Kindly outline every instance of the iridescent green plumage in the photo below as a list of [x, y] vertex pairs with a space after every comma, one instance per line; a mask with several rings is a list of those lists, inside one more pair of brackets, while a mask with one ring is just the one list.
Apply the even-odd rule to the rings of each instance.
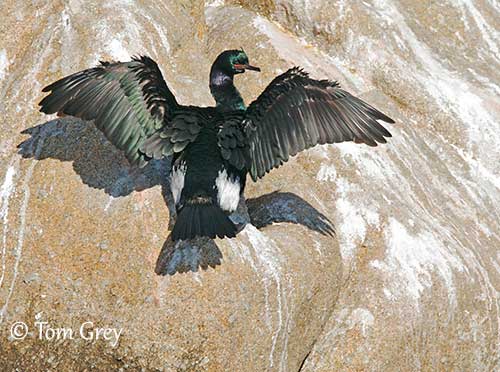
[[172, 116], [172, 112], [178, 105], [175, 98], [168, 88], [156, 63], [148, 57], [138, 57], [129, 62], [101, 62], [100, 66], [76, 73], [62, 79], [44, 88], [43, 92], [52, 92], [40, 102], [41, 111], [48, 114], [55, 113], [75, 116], [87, 120], [94, 120], [95, 124], [116, 147], [123, 150], [128, 160], [133, 164], [143, 166], [148, 159], [139, 150], [144, 140], [163, 127]]

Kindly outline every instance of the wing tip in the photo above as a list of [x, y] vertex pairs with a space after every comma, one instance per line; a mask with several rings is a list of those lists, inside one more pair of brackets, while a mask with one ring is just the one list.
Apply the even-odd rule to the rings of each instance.
[[158, 65], [155, 60], [150, 57], [150, 56], [143, 54], [136, 54], [131, 57], [133, 62], [134, 61], [139, 62], [147, 66], [153, 66], [157, 68], [158, 68]]
[[395, 120], [389, 117], [381, 112], [377, 110], [377, 115], [376, 119], [381, 121], [384, 123], [391, 124], [395, 124]]
[[55, 113], [50, 111], [48, 107], [44, 102], [47, 97], [43, 98], [38, 104], [39, 108], [39, 112], [41, 112], [45, 114], [50, 114], [48, 115]]

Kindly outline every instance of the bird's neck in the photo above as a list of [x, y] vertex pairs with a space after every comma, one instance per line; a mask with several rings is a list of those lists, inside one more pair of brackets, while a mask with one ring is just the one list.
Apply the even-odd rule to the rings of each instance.
[[217, 109], [224, 111], [245, 110], [245, 104], [239, 92], [234, 85], [232, 76], [216, 68], [212, 68], [210, 75], [210, 91], [216, 102]]

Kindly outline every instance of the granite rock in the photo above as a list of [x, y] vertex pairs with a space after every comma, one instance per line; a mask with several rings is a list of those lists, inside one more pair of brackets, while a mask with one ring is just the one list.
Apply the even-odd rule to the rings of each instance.
[[[2, 257], [0, 283], [0, 365], [3, 370], [30, 370], [289, 371], [494, 370], [499, 368], [500, 212], [500, 135], [498, 9], [491, 1], [421, 2], [380, 0], [366, 1], [156, 1], [6, 1], [1, 2], [0, 45], [0, 109], [3, 118], [0, 136], [0, 248]], [[175, 248], [169, 238], [168, 160], [151, 162], [145, 169], [134, 169], [91, 123], [45, 116], [36, 111], [42, 87], [55, 79], [107, 59], [126, 60], [133, 54], [148, 54], [158, 62], [171, 89], [182, 104], [212, 105], [207, 76], [213, 59], [223, 49], [242, 47], [263, 73], [238, 76], [236, 83], [247, 103], [256, 97], [275, 75], [296, 64], [306, 68], [314, 78], [331, 78], [396, 119], [390, 143], [374, 149], [353, 144], [318, 147], [300, 154], [256, 184], [249, 181], [242, 210], [249, 222], [236, 239], [198, 240]], [[73, 339], [52, 339], [34, 323], [44, 321], [47, 327], [73, 329]], [[94, 339], [98, 328], [123, 330], [118, 340]], [[14, 340], [11, 325], [23, 321], [31, 330], [23, 340]], [[82, 338], [78, 329], [92, 321], [93, 341]]]

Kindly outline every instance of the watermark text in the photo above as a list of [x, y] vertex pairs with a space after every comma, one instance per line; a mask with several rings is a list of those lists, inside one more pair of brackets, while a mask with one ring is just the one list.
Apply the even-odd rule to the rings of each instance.
[[26, 323], [18, 321], [12, 324], [10, 328], [10, 337], [14, 340], [22, 340], [28, 337], [33, 337], [39, 340], [52, 341], [81, 339], [93, 342], [101, 340], [110, 343], [111, 347], [116, 347], [123, 332], [123, 328], [103, 327], [96, 327], [92, 321], [85, 321], [76, 329], [69, 327], [55, 327], [47, 321], [36, 320], [31, 330]]

